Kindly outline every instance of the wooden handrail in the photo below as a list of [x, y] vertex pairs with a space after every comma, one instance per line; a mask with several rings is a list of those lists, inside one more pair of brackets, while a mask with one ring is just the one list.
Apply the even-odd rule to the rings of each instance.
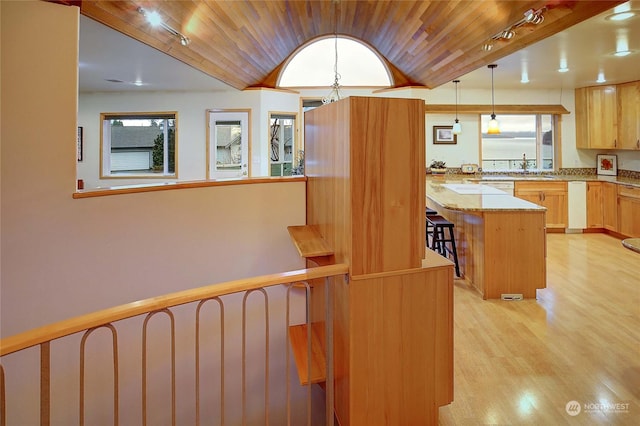
[[185, 304], [209, 298], [280, 284], [311, 280], [324, 277], [344, 274], [348, 273], [349, 268], [347, 264], [333, 264], [335, 265], [322, 266], [248, 278], [205, 286], [129, 303], [50, 324], [2, 339], [0, 343], [0, 356], [4, 356], [36, 345], [70, 335], [78, 332], [150, 312]]

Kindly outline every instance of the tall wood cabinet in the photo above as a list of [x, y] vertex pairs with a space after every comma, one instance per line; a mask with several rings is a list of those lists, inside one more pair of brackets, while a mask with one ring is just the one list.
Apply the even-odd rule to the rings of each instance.
[[640, 150], [640, 81], [636, 81], [617, 85], [617, 104], [618, 126], [618, 144], [617, 148], [621, 149], [636, 150]]
[[[425, 252], [425, 122], [424, 101], [416, 99], [350, 97], [305, 113], [305, 157], [307, 181], [307, 225], [313, 225], [334, 252], [336, 262], [349, 264], [349, 276], [334, 279], [334, 320], [335, 412], [341, 426], [353, 426], [377, 424], [420, 425], [438, 424], [438, 407], [450, 403], [453, 398], [453, 263], [432, 252]], [[312, 321], [318, 321], [313, 312], [324, 312], [324, 306], [312, 306]], [[312, 292], [322, 294], [324, 283], [313, 287]]]
[[576, 127], [576, 148], [616, 149], [618, 136], [617, 131], [618, 121], [618, 108], [615, 84], [614, 85], [602, 86], [581, 88], [575, 89]]

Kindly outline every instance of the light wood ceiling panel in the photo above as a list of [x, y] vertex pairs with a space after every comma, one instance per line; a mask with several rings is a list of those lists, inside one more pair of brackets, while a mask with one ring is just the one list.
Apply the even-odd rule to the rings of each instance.
[[[153, 47], [237, 89], [262, 86], [273, 87], [283, 64], [300, 46], [316, 38], [336, 33], [360, 39], [378, 51], [389, 64], [397, 86], [420, 85], [433, 88], [501, 58], [611, 8], [622, 1], [593, 0], [575, 1], [477, 0], [455, 1], [317, 1], [282, 0], [266, 1], [200, 1], [192, 0], [170, 1], [86, 1], [81, 1], [81, 13]], [[525, 10], [547, 7], [544, 23], [536, 26], [529, 25], [519, 28], [515, 37], [508, 41], [497, 41], [491, 51], [483, 51], [481, 46], [494, 35], [522, 18]], [[152, 27], [138, 11], [139, 7], [159, 12], [167, 24], [190, 38], [191, 44], [182, 47], [178, 38], [161, 29]]]

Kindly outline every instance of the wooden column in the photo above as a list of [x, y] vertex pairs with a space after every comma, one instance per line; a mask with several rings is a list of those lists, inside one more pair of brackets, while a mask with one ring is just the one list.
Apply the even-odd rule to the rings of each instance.
[[[425, 117], [423, 100], [410, 99], [351, 97], [305, 113], [305, 171], [307, 175], [307, 225], [313, 225], [332, 249], [336, 262], [350, 264], [350, 277], [335, 281], [334, 320], [335, 406], [340, 425], [405, 424], [437, 424], [438, 406], [450, 403], [453, 396], [453, 336], [452, 303], [453, 265], [447, 260], [430, 252], [425, 260]], [[321, 293], [320, 285], [312, 290]], [[317, 305], [314, 312], [323, 312]]]

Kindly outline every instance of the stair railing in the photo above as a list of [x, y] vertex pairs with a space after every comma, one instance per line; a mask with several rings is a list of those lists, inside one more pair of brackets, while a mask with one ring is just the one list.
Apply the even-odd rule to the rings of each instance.
[[[138, 301], [58, 322], [2, 339], [0, 345], [0, 426], [25, 423], [47, 425], [58, 422], [85, 424], [181, 424], [288, 424], [318, 424], [318, 419], [324, 417], [324, 424], [333, 425], [333, 367], [332, 278], [347, 274], [348, 264], [336, 264], [221, 283]], [[299, 378], [306, 386], [299, 385], [292, 375], [288, 330], [300, 316], [311, 337], [311, 292], [308, 282], [324, 278], [326, 350], [326, 380], [324, 400], [324, 413], [312, 410], [312, 378]], [[38, 395], [25, 395], [28, 382], [36, 380], [39, 374]], [[240, 391], [233, 375], [239, 359], [241, 368]], [[101, 368], [93, 358], [109, 358], [111, 368]], [[142, 332], [142, 345], [136, 344], [130, 335]], [[78, 381], [76, 401], [72, 401], [74, 387], [72, 378]], [[240, 400], [229, 401], [228, 394], [241, 394]], [[310, 363], [312, 350], [309, 337], [307, 357]], [[193, 355], [185, 347], [187, 341], [193, 343]], [[77, 355], [80, 361], [74, 368], [70, 360]], [[241, 322], [241, 333], [229, 333]], [[283, 303], [285, 309], [283, 324], [273, 324], [282, 318]], [[39, 358], [28, 354], [39, 347]], [[133, 371], [131, 364], [137, 364], [141, 371]], [[304, 403], [300, 403], [300, 394], [306, 394]], [[190, 317], [194, 320], [189, 324], [182, 320]], [[168, 382], [167, 386], [156, 386], [161, 381]], [[34, 410], [31, 398], [40, 409]], [[134, 396], [139, 388], [139, 402]], [[263, 351], [254, 350], [262, 344]], [[218, 321], [210, 320], [214, 313]], [[187, 381], [187, 386], [176, 384]], [[169, 359], [161, 364], [162, 357]], [[311, 364], [306, 370], [311, 374]], [[61, 404], [51, 404], [59, 399]], [[38, 358], [34, 365], [27, 365]]]

